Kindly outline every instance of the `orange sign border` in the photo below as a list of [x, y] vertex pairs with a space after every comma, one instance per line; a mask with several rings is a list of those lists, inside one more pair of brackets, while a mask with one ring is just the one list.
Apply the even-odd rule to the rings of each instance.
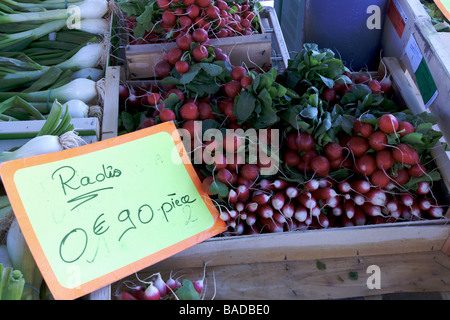
[[435, 3], [446, 18], [448, 20], [450, 20], [450, 13], [449, 11], [442, 2], [441, 0], [434, 0]]
[[[60, 300], [69, 300], [81, 297], [139, 271], [221, 233], [226, 230], [226, 225], [219, 217], [219, 213], [212, 201], [204, 190], [201, 182], [185, 150], [180, 136], [175, 125], [169, 121], [162, 124], [113, 138], [75, 148], [53, 153], [5, 162], [0, 167], [0, 173], [9, 199], [17, 220], [37, 264], [47, 284], [55, 299]], [[207, 230], [150, 255], [107, 274], [83, 284], [76, 288], [68, 288], [61, 285], [51, 268], [28, 217], [14, 181], [14, 175], [18, 170], [48, 163], [72, 158], [102, 150], [153, 135], [164, 131], [171, 135], [182, 159], [187, 171], [200, 195], [203, 199], [215, 221], [213, 226]]]

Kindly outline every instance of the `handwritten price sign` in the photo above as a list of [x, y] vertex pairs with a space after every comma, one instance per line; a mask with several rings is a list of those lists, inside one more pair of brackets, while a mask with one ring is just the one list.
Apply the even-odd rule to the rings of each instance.
[[8, 162], [0, 166], [0, 173], [18, 221], [37, 263], [55, 299], [73, 299], [89, 293], [162, 260], [224, 231], [226, 226], [218, 219], [218, 213], [210, 199], [203, 190], [200, 182], [182, 147], [182, 143], [174, 125], [169, 123], [83, 147], [46, 155]]

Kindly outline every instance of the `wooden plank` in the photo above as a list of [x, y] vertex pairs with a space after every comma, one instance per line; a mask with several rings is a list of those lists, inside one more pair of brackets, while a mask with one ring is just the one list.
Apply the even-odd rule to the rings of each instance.
[[209, 266], [222, 266], [255, 263], [264, 264], [279, 261], [293, 261], [332, 258], [338, 258], [419, 252], [438, 251], [442, 249], [450, 233], [450, 225], [416, 225], [410, 223], [402, 226], [389, 225], [356, 227], [334, 229], [314, 230], [303, 232], [296, 232], [239, 237], [217, 238], [208, 240], [167, 259], [156, 265], [159, 270], [194, 268], [201, 268], [206, 261]]
[[118, 94], [120, 81], [120, 67], [113, 66], [115, 67], [108, 67], [106, 72], [105, 83], [105, 95], [103, 105], [103, 113], [101, 131], [101, 135], [100, 139], [105, 140], [117, 136], [118, 132], [119, 96]]
[[[320, 299], [338, 299], [367, 296], [399, 292], [431, 292], [450, 291], [450, 257], [439, 251], [422, 253], [407, 253], [403, 254], [320, 259], [319, 261], [326, 266], [326, 270], [319, 270], [317, 266], [317, 259], [293, 261], [280, 261], [262, 264], [256, 263], [216, 266], [206, 265], [206, 268], [189, 268], [160, 270], [157, 265], [148, 269], [143, 273], [139, 274], [139, 278], [143, 279], [160, 271], [164, 279], [168, 278], [171, 272], [188, 279], [195, 280], [203, 278], [203, 272], [206, 271], [206, 292], [205, 301], [213, 297], [217, 300], [297, 300]], [[367, 282], [372, 273], [368, 272], [369, 266], [378, 266], [380, 271], [380, 289], [368, 289]], [[137, 283], [136, 275], [133, 275], [113, 285], [113, 292], [120, 288], [123, 281], [132, 281]], [[350, 271], [358, 278], [350, 277]]]
[[111, 286], [108, 285], [89, 294], [89, 300], [110, 300], [112, 299], [111, 292]]

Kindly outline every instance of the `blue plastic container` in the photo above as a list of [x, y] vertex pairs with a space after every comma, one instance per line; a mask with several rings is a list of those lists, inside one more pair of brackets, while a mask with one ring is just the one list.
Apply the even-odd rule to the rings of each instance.
[[[305, 0], [304, 26], [303, 33], [303, 43], [313, 42], [318, 44], [320, 48], [330, 48], [343, 60], [348, 67], [357, 72], [362, 69], [377, 70], [380, 58], [381, 41], [388, 0]], [[369, 29], [368, 25], [377, 27], [377, 22], [380, 28]], [[283, 1], [284, 5], [290, 1]], [[374, 7], [377, 11], [373, 11]]]

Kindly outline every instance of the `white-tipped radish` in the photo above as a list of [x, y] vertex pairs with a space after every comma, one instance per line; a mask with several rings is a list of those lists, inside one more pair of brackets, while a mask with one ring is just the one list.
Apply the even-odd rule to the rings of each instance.
[[302, 205], [297, 205], [294, 213], [294, 217], [297, 221], [301, 222], [305, 222], [308, 216], [308, 212], [306, 208]]
[[382, 216], [382, 214], [381, 207], [371, 204], [373, 203], [365, 202], [361, 207], [366, 214], [372, 217]]
[[376, 206], [379, 206], [383, 207], [386, 205], [387, 199], [386, 193], [380, 190], [372, 188], [369, 192], [365, 195], [370, 203]]
[[283, 214], [287, 219], [291, 219], [294, 215], [295, 211], [295, 206], [293, 202], [287, 202], [289, 203], [285, 203], [285, 204], [281, 210], [281, 211]]
[[345, 193], [345, 194], [349, 193], [352, 189], [350, 183], [349, 183], [345, 181], [338, 184], [338, 189], [341, 193]]
[[268, 204], [264, 204], [264, 205], [258, 207], [257, 213], [259, 214], [261, 218], [264, 218], [269, 219], [273, 217], [274, 211], [273, 213], [273, 208], [269, 205]]
[[327, 187], [323, 188], [321, 188], [317, 190], [312, 192], [312, 197], [318, 200], [326, 200], [337, 197], [337, 194], [335, 190], [331, 188]]
[[147, 300], [160, 300], [161, 296], [160, 292], [153, 282], [150, 282], [144, 293], [144, 299]]
[[371, 185], [368, 181], [364, 180], [356, 180], [351, 183], [351, 186], [354, 191], [361, 194], [364, 194], [370, 191], [371, 187]]
[[297, 197], [299, 193], [299, 190], [296, 188], [292, 186], [290, 186], [286, 188], [285, 192], [286, 196], [290, 199], [293, 199]]
[[345, 200], [343, 204], [343, 207], [345, 214], [348, 219], [352, 219], [355, 214], [355, 203], [351, 200]]
[[305, 193], [301, 193], [298, 197], [297, 199], [305, 208], [310, 209], [311, 209], [317, 206], [317, 201], [313, 198], [312, 198], [311, 194]]
[[278, 192], [271, 198], [271, 202], [273, 209], [277, 210], [281, 210], [283, 207], [285, 203], [285, 193], [283, 192]]

